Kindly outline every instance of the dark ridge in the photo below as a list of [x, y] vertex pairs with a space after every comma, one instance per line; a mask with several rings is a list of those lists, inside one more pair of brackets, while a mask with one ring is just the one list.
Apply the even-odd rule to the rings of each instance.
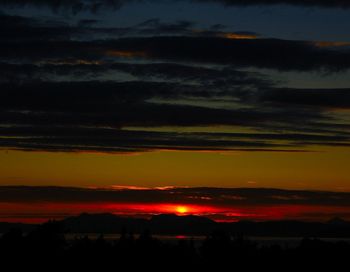
[[[105, 234], [122, 233], [124, 229], [136, 234], [142, 233], [146, 230], [153, 234], [164, 235], [207, 235], [214, 231], [224, 231], [236, 235], [240, 235], [254, 237], [298, 237], [343, 238], [350, 237], [350, 222], [344, 220], [340, 218], [334, 218], [326, 222], [315, 222], [293, 221], [289, 220], [281, 221], [270, 221], [258, 222], [250, 221], [228, 222], [216, 222], [205, 217], [191, 215], [185, 216], [180, 216], [173, 214], [164, 214], [154, 215], [151, 219], [146, 219], [127, 217], [123, 217], [107, 213], [93, 214], [84, 213], [77, 216], [73, 216], [59, 221], [64, 227], [65, 233], [92, 233]], [[12, 229], [20, 229], [24, 232], [29, 232], [34, 229], [37, 225], [31, 224], [9, 223], [0, 223], [0, 233], [4, 233]]]

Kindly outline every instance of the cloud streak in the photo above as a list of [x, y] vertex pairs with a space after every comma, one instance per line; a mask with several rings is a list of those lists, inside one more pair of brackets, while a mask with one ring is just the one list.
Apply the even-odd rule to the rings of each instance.
[[0, 58], [8, 61], [17, 59], [30, 60], [37, 60], [74, 59], [101, 60], [111, 58], [135, 57], [147, 59], [214, 64], [233, 65], [237, 67], [250, 67], [274, 69], [284, 71], [310, 71], [315, 70], [338, 71], [350, 69], [350, 50], [336, 50], [317, 47], [309, 42], [272, 39], [229, 39], [217, 37], [169, 37], [125, 38], [103, 41], [27, 41], [24, 47], [24, 43], [10, 42], [1, 44]]
[[[41, 82], [21, 84], [7, 83], [1, 85], [2, 91], [0, 95], [1, 124], [0, 129], [0, 147], [11, 149], [47, 151], [63, 151], [134, 152], [158, 150], [201, 150], [232, 151], [236, 150], [257, 151], [306, 151], [308, 146], [317, 145], [334, 146], [334, 144], [346, 146], [349, 144], [349, 134], [344, 126], [335, 122], [320, 110], [285, 108], [254, 106], [256, 101], [251, 102], [251, 108], [238, 107], [224, 108], [196, 105], [186, 105], [167, 102], [156, 102], [157, 99], [173, 100], [192, 98], [211, 99], [223, 97], [220, 103], [229, 96], [239, 102], [241, 91], [247, 94], [248, 90], [237, 91], [238, 87], [233, 91], [220, 92], [210, 91], [198, 85], [197, 87], [176, 83], [152, 82], [146, 81], [116, 82], [84, 81], [82, 82]], [[155, 129], [161, 127], [207, 127], [220, 125], [253, 128], [261, 131], [257, 133], [184, 133], [153, 131], [145, 131], [141, 129], [128, 130], [128, 127]], [[260, 82], [248, 78], [240, 80], [239, 86], [246, 84], [250, 89]], [[297, 129], [305, 128], [314, 129], [314, 133], [296, 133]], [[281, 103], [270, 98], [268, 104]], [[275, 131], [274, 133], [262, 133], [262, 131]], [[284, 132], [278, 132], [282, 127]]]
[[164, 23], [154, 19], [130, 27], [120, 28], [96, 28], [84, 25], [71, 26], [61, 22], [53, 21], [46, 21], [18, 16], [0, 15], [3, 42], [0, 43], [0, 59], [6, 62], [14, 62], [23, 61], [32, 62], [65, 60], [104, 61], [116, 58], [141, 58], [149, 60], [180, 62], [192, 62], [204, 64], [234, 65], [236, 67], [245, 67], [266, 68], [287, 71], [342, 71], [350, 68], [350, 49], [346, 46], [330, 46], [336, 42], [303, 41], [272, 39], [260, 37], [256, 33], [246, 32], [225, 32], [213, 26], [208, 30], [195, 30], [193, 22], [183, 21], [172, 23]]
[[130, 203], [157, 203], [166, 202], [188, 204], [209, 204], [222, 206], [239, 205], [278, 205], [282, 204], [311, 205], [350, 206], [350, 193], [340, 192], [314, 191], [292, 190], [287, 190], [267, 188], [233, 188], [193, 187], [145, 188], [129, 188], [126, 186], [111, 188], [92, 188], [64, 187], [26, 186], [0, 186], [0, 198], [2, 203], [19, 202], [27, 203], [36, 202], [64, 202], [62, 203], [87, 202], [95, 203], [97, 202]]

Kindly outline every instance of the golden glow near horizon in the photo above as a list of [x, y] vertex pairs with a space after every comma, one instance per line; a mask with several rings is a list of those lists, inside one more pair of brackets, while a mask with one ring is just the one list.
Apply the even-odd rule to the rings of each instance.
[[300, 153], [276, 152], [201, 152], [167, 151], [150, 152], [127, 155], [92, 153], [60, 153], [8, 151], [0, 151], [0, 185], [48, 185], [71, 186], [100, 186], [123, 185], [148, 187], [167, 186], [249, 187], [271, 187], [289, 189], [305, 189], [343, 191], [350, 191], [349, 172], [349, 148], [334, 148], [327, 150], [321, 146], [320, 151]]

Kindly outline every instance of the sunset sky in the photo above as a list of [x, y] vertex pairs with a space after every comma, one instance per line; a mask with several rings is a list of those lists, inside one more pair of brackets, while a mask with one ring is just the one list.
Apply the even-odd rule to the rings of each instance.
[[[106, 212], [143, 215], [158, 213], [196, 214], [205, 215], [217, 220], [264, 219], [293, 219], [322, 220], [337, 216], [350, 218], [350, 2], [342, 0], [172, 0], [12, 0], [0, 0], [0, 221], [40, 221], [53, 217], [58, 218], [83, 212]], [[46, 197], [36, 190], [50, 191]], [[249, 188], [244, 193], [233, 188]]]

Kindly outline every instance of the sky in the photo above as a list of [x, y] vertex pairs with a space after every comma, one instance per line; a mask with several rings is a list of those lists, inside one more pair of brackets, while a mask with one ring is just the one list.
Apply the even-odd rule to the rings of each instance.
[[[51, 216], [56, 218], [85, 211], [124, 214], [139, 214], [163, 212], [208, 215], [219, 220], [298, 218], [312, 220], [322, 220], [334, 216], [350, 217], [345, 211], [349, 208], [349, 200], [329, 204], [329, 194], [336, 194], [335, 198], [349, 198], [350, 112], [350, 2], [341, 0], [192, 0], [58, 0], [0, 0], [0, 189], [14, 190], [13, 199], [0, 197], [0, 219], [41, 221]], [[109, 190], [113, 193], [142, 191], [138, 199], [100, 198], [96, 201], [71, 202], [64, 198], [40, 199], [34, 188], [51, 189], [57, 192], [71, 188], [75, 190]], [[144, 197], [150, 192], [163, 193], [164, 189], [172, 196], [175, 190], [198, 188], [197, 200], [166, 198], [149, 203]], [[223, 196], [222, 190], [232, 193], [233, 188], [248, 188], [252, 192], [245, 203], [218, 203], [212, 200]], [[262, 188], [279, 189], [289, 196], [285, 202], [254, 201], [256, 188], [260, 188], [259, 197], [271, 198], [271, 192]], [[295, 202], [309, 192], [328, 192], [316, 201]], [[210, 196], [202, 188], [211, 188]], [[275, 214], [267, 212], [276, 208]]]

